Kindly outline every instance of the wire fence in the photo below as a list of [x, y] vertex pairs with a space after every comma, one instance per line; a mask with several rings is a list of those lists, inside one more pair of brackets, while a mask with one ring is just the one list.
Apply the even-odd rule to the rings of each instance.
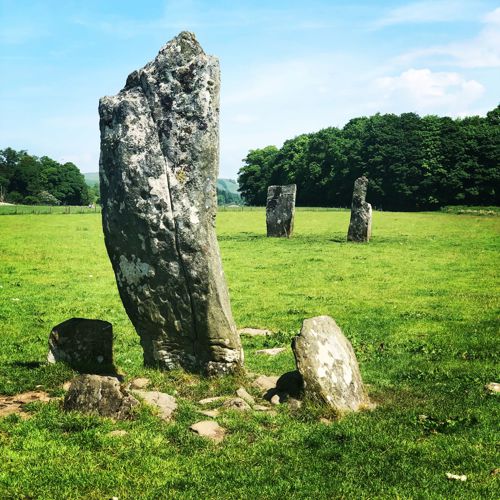
[[0, 205], [0, 215], [23, 215], [32, 214], [37, 215], [60, 214], [92, 214], [101, 212], [101, 208], [99, 205], [87, 206], [51, 206], [29, 205], [6, 205]]
[[[50, 206], [28, 205], [6, 205], [0, 205], [0, 215], [27, 215], [31, 214], [36, 215], [63, 214], [92, 214], [101, 212], [101, 206], [97, 205], [93, 206]], [[222, 205], [218, 207], [218, 212], [254, 212], [265, 211], [265, 207], [259, 206]], [[345, 208], [315, 207], [296, 207], [296, 211], [314, 211], [318, 212], [325, 211], [342, 211], [347, 209]]]

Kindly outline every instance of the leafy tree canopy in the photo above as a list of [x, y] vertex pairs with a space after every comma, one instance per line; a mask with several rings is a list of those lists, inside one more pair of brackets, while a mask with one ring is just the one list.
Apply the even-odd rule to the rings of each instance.
[[84, 205], [91, 201], [89, 190], [80, 171], [74, 164], [69, 162], [62, 164], [46, 156], [40, 158], [30, 155], [25, 151], [16, 151], [10, 147], [0, 151], [0, 192], [5, 201], [16, 203], [35, 204], [43, 204]]
[[435, 209], [445, 205], [500, 205], [500, 105], [483, 117], [477, 116], [454, 120], [448, 117], [429, 116], [421, 117], [414, 113], [376, 115], [351, 119], [342, 129], [331, 127], [309, 134], [304, 134], [286, 141], [281, 149], [271, 146], [249, 152], [239, 173], [238, 179], [242, 195], [248, 205], [265, 205], [268, 187], [272, 184], [297, 184], [297, 204], [305, 206], [350, 206], [354, 180], [364, 174], [370, 179], [368, 199], [375, 207], [388, 210], [408, 210]]

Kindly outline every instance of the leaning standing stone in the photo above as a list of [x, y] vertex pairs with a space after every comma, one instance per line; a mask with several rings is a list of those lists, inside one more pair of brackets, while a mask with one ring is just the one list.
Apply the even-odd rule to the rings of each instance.
[[320, 316], [304, 320], [300, 334], [293, 339], [292, 346], [298, 370], [302, 376], [305, 394], [313, 398], [324, 402], [339, 412], [356, 411], [369, 403], [364, 391], [361, 376], [355, 354], [350, 343], [332, 318], [328, 316]]
[[267, 195], [266, 214], [267, 237], [290, 237], [293, 232], [296, 192], [296, 184], [281, 186], [269, 186]]
[[188, 370], [204, 370], [210, 374], [231, 372], [242, 363], [242, 350], [233, 319], [215, 231], [216, 203], [216, 184], [219, 156], [219, 64], [215, 57], [206, 55], [192, 33], [183, 32], [162, 48], [154, 61], [130, 74], [124, 88], [115, 96], [102, 98], [99, 105], [101, 140], [100, 178], [103, 225], [106, 245], [124, 306], [141, 339], [146, 364], [168, 369], [182, 367]]
[[355, 180], [354, 186], [352, 202], [350, 223], [347, 237], [348, 241], [359, 242], [369, 242], [371, 235], [371, 231], [372, 209], [371, 205], [365, 201], [368, 183], [368, 179], [363, 176]]
[[65, 362], [72, 368], [78, 371], [83, 371], [87, 373], [101, 373], [114, 371], [113, 364], [113, 336], [111, 323], [106, 321], [81, 318], [72, 318], [55, 326], [50, 333], [48, 341], [49, 346], [48, 363], [54, 363], [60, 361]]

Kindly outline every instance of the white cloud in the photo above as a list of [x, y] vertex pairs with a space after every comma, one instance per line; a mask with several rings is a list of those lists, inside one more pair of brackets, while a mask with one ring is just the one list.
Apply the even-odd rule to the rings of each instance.
[[395, 25], [417, 23], [442, 22], [449, 22], [464, 18], [471, 13], [471, 4], [463, 1], [455, 0], [435, 1], [423, 1], [412, 3], [390, 10], [382, 17], [374, 22], [373, 28], [381, 28]]
[[381, 107], [386, 109], [392, 107], [401, 108], [401, 103], [405, 103], [406, 109], [412, 109], [420, 113], [433, 112], [444, 110], [449, 114], [456, 116], [465, 113], [469, 106], [480, 98], [485, 90], [482, 84], [474, 80], [468, 80], [456, 72], [432, 72], [429, 68], [417, 69], [412, 68], [398, 75], [379, 78], [375, 80], [376, 87], [381, 93]]
[[436, 62], [443, 64], [450, 64], [465, 68], [491, 68], [500, 67], [500, 7], [484, 15], [482, 20], [484, 25], [482, 29], [477, 36], [471, 39], [461, 42], [450, 43], [450, 44], [411, 51], [397, 58], [397, 62], [405, 64], [424, 58], [428, 61], [432, 58]]

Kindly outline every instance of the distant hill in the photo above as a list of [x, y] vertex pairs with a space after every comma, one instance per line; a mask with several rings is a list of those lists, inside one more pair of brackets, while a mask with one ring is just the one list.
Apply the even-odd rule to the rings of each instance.
[[[217, 179], [217, 191], [219, 204], [241, 204], [242, 202], [241, 197], [238, 191], [239, 186], [235, 180], [229, 179]], [[89, 173], [83, 173], [86, 182], [89, 186], [93, 186], [99, 183], [99, 172], [91, 172]]]
[[90, 186], [94, 185], [99, 183], [99, 173], [97, 172], [92, 172], [90, 173], [83, 173], [85, 180], [86, 183]]

